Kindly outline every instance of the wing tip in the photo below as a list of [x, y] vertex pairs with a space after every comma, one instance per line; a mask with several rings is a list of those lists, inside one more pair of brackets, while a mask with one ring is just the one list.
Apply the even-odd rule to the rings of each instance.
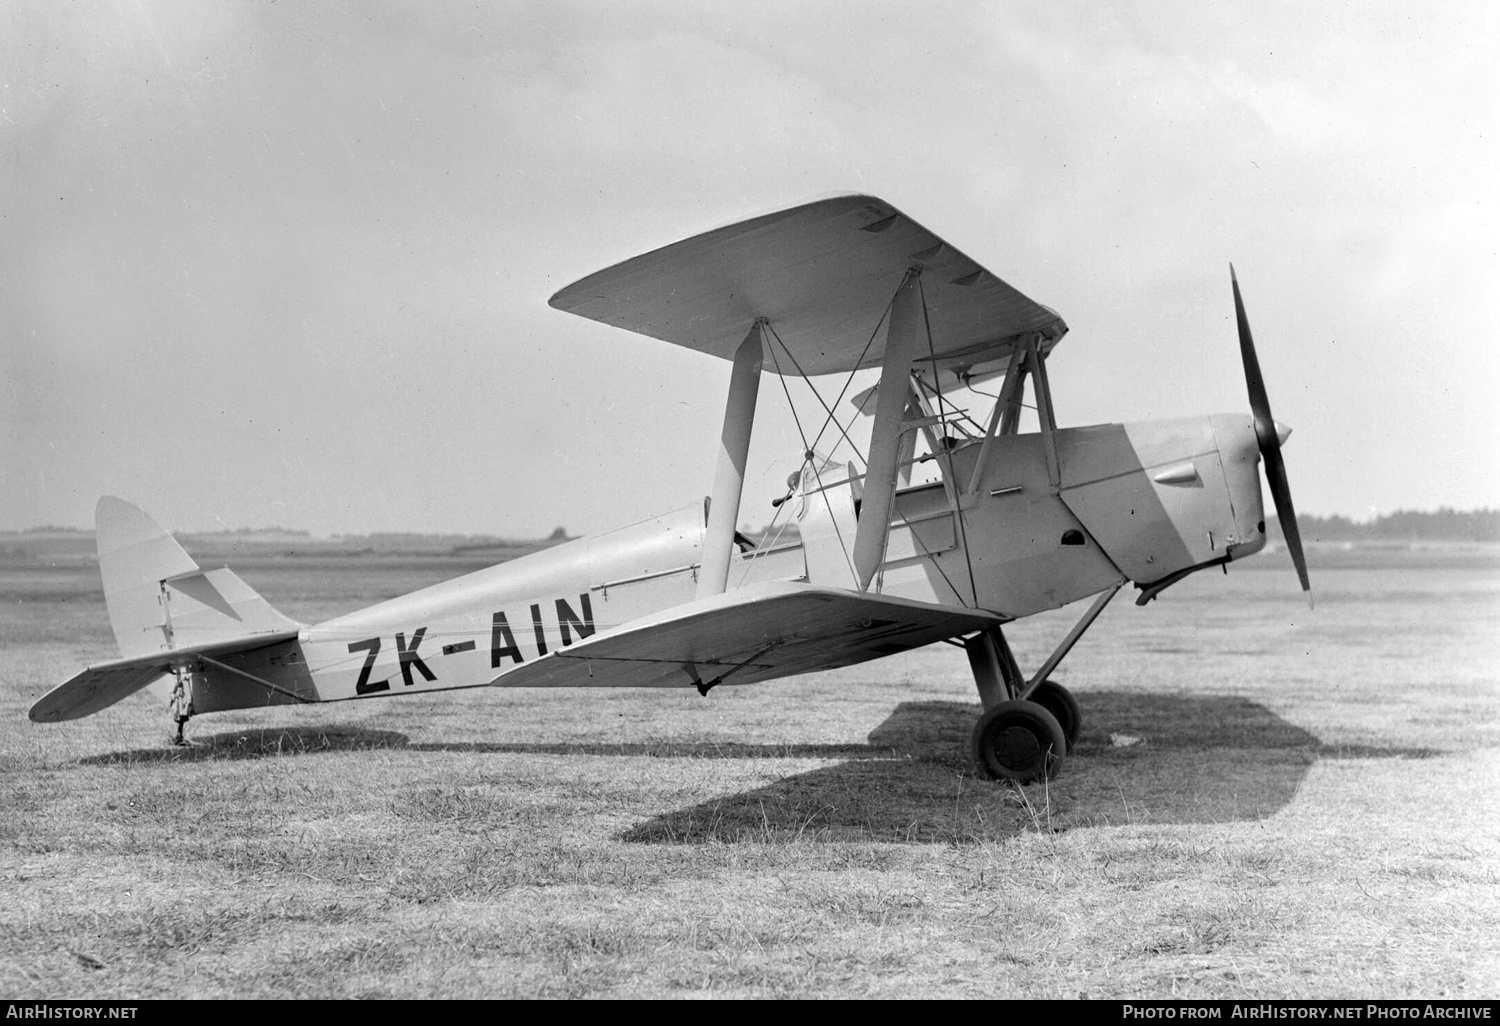
[[95, 505], [95, 524], [97, 529], [103, 524], [127, 518], [137, 519], [150, 517], [140, 507], [128, 501], [113, 495], [101, 495]]

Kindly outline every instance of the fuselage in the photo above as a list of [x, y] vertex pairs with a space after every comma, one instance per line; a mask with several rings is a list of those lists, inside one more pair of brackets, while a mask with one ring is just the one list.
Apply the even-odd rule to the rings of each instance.
[[[1010, 621], [1070, 603], [1129, 580], [1145, 587], [1256, 552], [1265, 544], [1256, 441], [1250, 416], [1229, 414], [1132, 424], [1112, 424], [1005, 436], [955, 445], [934, 456], [939, 480], [897, 490], [883, 561], [870, 590], [895, 597], [980, 609]], [[210, 666], [193, 676], [193, 707], [199, 712], [308, 700], [327, 701], [489, 685], [505, 686], [507, 672], [585, 639], [693, 599], [703, 555], [705, 519], [701, 503], [607, 533], [566, 543], [305, 628], [295, 640], [225, 658], [240, 674]], [[862, 479], [843, 464], [807, 466], [786, 515], [797, 527], [796, 536], [768, 533], [759, 546], [733, 555], [728, 588], [777, 580], [853, 588], [848, 552], [862, 504]], [[282, 692], [261, 687], [250, 678], [272, 681]]]

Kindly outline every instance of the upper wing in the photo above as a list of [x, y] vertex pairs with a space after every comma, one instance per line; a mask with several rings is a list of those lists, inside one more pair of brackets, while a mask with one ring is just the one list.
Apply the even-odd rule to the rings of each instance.
[[193, 655], [216, 656], [256, 649], [297, 638], [300, 632], [294, 628], [249, 634], [233, 639], [177, 648], [91, 666], [51, 690], [31, 707], [28, 718], [36, 722], [56, 722], [84, 717], [108, 707], [150, 684], [171, 669], [173, 664]]
[[986, 612], [798, 584], [773, 584], [743, 589], [678, 606], [510, 670], [491, 682], [497, 686], [685, 686], [699, 683], [752, 683], [799, 673], [839, 667], [917, 647], [996, 624], [1000, 618]]
[[[848, 195], [806, 204], [704, 233], [602, 270], [562, 289], [549, 300], [553, 307], [730, 360], [756, 318], [766, 318], [807, 375], [831, 373], [881, 365], [884, 353], [884, 333], [865, 349], [908, 269], [920, 264], [934, 353], [923, 344], [917, 367], [930, 370], [935, 354], [939, 369], [961, 373], [1006, 359], [1017, 341], [1035, 335], [1046, 350], [1066, 333], [1066, 324], [1053, 310], [1034, 302], [889, 204], [869, 196]], [[796, 372], [783, 362], [782, 373]]]

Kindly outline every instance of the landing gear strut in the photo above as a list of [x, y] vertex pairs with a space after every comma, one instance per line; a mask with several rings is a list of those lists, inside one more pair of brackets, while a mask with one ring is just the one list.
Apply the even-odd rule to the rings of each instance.
[[1077, 702], [1066, 688], [1047, 678], [1120, 589], [1117, 585], [1102, 593], [1030, 680], [1025, 679], [999, 626], [989, 628], [963, 641], [984, 711], [971, 737], [971, 752], [977, 773], [984, 778], [1027, 783], [1056, 776], [1068, 751], [1075, 746], [1081, 731], [1082, 720]]

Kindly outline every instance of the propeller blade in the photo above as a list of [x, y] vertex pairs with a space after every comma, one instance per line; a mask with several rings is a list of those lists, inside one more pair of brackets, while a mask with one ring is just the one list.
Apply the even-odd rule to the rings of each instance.
[[1293, 560], [1302, 590], [1306, 593], [1310, 609], [1313, 603], [1306, 561], [1303, 552], [1298, 525], [1279, 445], [1262, 451], [1266, 474], [1286, 543]]
[[1281, 450], [1281, 444], [1256, 353], [1251, 332], [1234, 269], [1231, 263], [1231, 281], [1235, 306], [1239, 342], [1257, 439], [1272, 497], [1276, 507], [1279, 521], [1303, 591], [1307, 596], [1310, 609], [1313, 603], [1307, 567]]

